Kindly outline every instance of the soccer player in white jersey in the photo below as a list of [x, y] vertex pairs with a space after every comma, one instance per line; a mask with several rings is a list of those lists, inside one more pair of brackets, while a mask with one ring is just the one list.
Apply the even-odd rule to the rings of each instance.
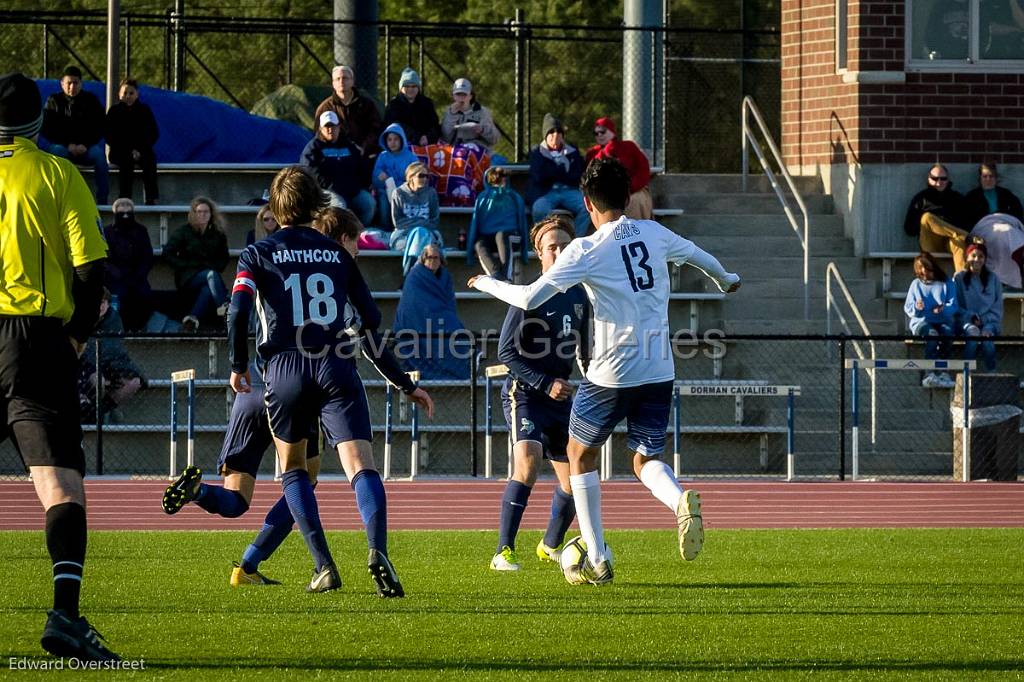
[[600, 486], [597, 466], [599, 451], [619, 421], [627, 419], [627, 447], [632, 453], [634, 474], [656, 497], [675, 513], [679, 530], [679, 548], [684, 561], [696, 558], [704, 542], [699, 492], [681, 488], [671, 468], [659, 459], [664, 450], [674, 376], [674, 366], [668, 322], [669, 281], [668, 262], [692, 265], [707, 274], [723, 292], [733, 293], [740, 287], [740, 276], [727, 272], [716, 258], [657, 222], [626, 218], [623, 213], [629, 198], [629, 174], [615, 159], [597, 159], [589, 165], [581, 181], [585, 204], [593, 224], [599, 226], [592, 235], [575, 239], [560, 254], [555, 264], [530, 285], [517, 286], [482, 275], [471, 279], [469, 285], [522, 309], [532, 309], [557, 293], [582, 283], [594, 311], [592, 361], [574, 400], [569, 428], [570, 481], [582, 536], [588, 548], [587, 561], [566, 571], [566, 579], [576, 584], [609, 584], [614, 576], [604, 540], [600, 506]]

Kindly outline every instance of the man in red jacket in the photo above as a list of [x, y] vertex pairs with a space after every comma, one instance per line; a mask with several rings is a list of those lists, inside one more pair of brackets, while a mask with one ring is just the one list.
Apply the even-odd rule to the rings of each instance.
[[626, 169], [630, 177], [630, 200], [625, 212], [626, 216], [635, 219], [652, 220], [653, 201], [648, 187], [650, 179], [650, 167], [647, 157], [639, 147], [632, 141], [618, 140], [614, 121], [609, 117], [603, 117], [596, 120], [594, 130], [596, 144], [589, 149], [586, 155], [587, 164], [595, 158], [616, 158]]

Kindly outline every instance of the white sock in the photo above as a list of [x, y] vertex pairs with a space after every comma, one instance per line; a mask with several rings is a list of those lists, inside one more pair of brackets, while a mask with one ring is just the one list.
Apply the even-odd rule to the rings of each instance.
[[664, 504], [675, 514], [676, 510], [683, 491], [675, 477], [673, 470], [664, 462], [660, 460], [650, 460], [642, 466], [640, 473], [640, 480], [652, 493], [656, 498]]
[[570, 484], [572, 489], [581, 535], [588, 548], [588, 556], [592, 564], [596, 566], [605, 559], [604, 550], [605, 545], [601, 515], [600, 479], [597, 470], [583, 474], [570, 476]]

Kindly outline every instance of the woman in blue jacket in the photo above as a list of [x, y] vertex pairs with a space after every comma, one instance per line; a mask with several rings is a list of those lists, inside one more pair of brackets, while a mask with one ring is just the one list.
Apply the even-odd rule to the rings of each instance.
[[[922, 251], [914, 260], [914, 271], [917, 278], [911, 282], [903, 308], [908, 318], [908, 326], [913, 334], [926, 338], [925, 358], [929, 360], [948, 359], [951, 353], [951, 339], [940, 339], [935, 337], [954, 337], [958, 309], [956, 287], [936, 261], [932, 255]], [[928, 388], [951, 388], [955, 383], [947, 373], [928, 372], [921, 385]]]
[[[508, 174], [502, 167], [490, 167], [485, 175], [486, 190], [477, 197], [467, 238], [467, 264], [471, 264], [475, 252], [484, 271], [489, 275], [500, 279], [511, 280], [513, 259], [512, 236], [518, 236], [522, 260], [526, 264], [528, 239], [525, 205], [519, 194], [508, 186]], [[496, 250], [498, 258], [497, 264], [492, 255]]]

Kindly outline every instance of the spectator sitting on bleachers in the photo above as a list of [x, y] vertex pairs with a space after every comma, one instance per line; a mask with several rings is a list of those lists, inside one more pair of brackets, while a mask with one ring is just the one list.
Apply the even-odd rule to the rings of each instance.
[[318, 123], [324, 111], [332, 111], [337, 115], [342, 135], [356, 145], [365, 159], [372, 159], [379, 150], [377, 146], [377, 137], [381, 127], [381, 119], [376, 103], [368, 97], [361, 94], [355, 86], [355, 74], [349, 66], [339, 65], [332, 69], [332, 84], [334, 92], [319, 104], [315, 112], [314, 121]]
[[399, 86], [400, 92], [389, 102], [385, 111], [383, 124], [387, 126], [393, 123], [399, 123], [403, 128], [406, 138], [410, 144], [421, 146], [436, 143], [440, 135], [440, 126], [434, 102], [420, 91], [422, 84], [419, 74], [408, 66], [401, 73]]
[[1000, 213], [1012, 216], [1019, 220], [1024, 221], [1024, 209], [1020, 200], [1012, 191], [997, 185], [999, 178], [996, 164], [992, 162], [985, 162], [978, 167], [979, 186], [970, 190], [965, 196], [965, 211], [966, 217], [965, 224], [973, 227], [976, 223], [984, 217], [991, 214]]
[[221, 216], [214, 202], [208, 198], [200, 196], [192, 200], [187, 223], [172, 233], [163, 249], [163, 257], [174, 271], [176, 288], [192, 309], [182, 320], [183, 331], [192, 332], [197, 331], [200, 320], [215, 311], [217, 315], [223, 317], [227, 311], [228, 296], [221, 273], [229, 261], [229, 252]]
[[962, 270], [965, 265], [964, 250], [969, 238], [968, 232], [960, 226], [965, 219], [963, 195], [952, 189], [952, 184], [946, 167], [936, 163], [928, 172], [928, 187], [914, 196], [909, 205], [904, 224], [905, 231], [908, 235], [918, 237], [920, 250], [932, 253], [948, 251], [952, 254], [956, 271]]
[[[485, 175], [487, 189], [477, 197], [467, 237], [467, 264], [472, 264], [474, 252], [486, 274], [499, 279], [511, 281], [513, 268], [512, 235], [518, 235], [523, 262], [527, 262], [528, 230], [524, 202], [517, 192], [508, 185], [508, 173], [500, 167], [490, 167]], [[493, 258], [493, 251], [497, 251], [498, 263]]]
[[579, 185], [585, 166], [584, 158], [576, 148], [565, 141], [563, 125], [559, 119], [548, 112], [543, 119], [544, 140], [529, 152], [529, 182], [526, 200], [532, 204], [532, 218], [535, 223], [546, 217], [554, 210], [560, 208], [574, 213], [576, 235], [585, 236], [590, 231], [590, 222]]
[[632, 141], [618, 139], [614, 122], [609, 116], [596, 119], [594, 126], [594, 133], [596, 144], [589, 149], [586, 155], [587, 164], [595, 158], [616, 158], [626, 169], [630, 178], [630, 199], [625, 212], [626, 217], [642, 220], [652, 220], [653, 203], [650, 191], [648, 186], [651, 178], [649, 161], [643, 151]]
[[404, 182], [405, 172], [409, 165], [417, 161], [416, 155], [409, 149], [405, 135], [401, 125], [395, 122], [382, 131], [379, 142], [382, 149], [376, 160], [373, 172], [373, 185], [377, 198], [380, 228], [390, 230], [393, 226], [391, 219], [390, 203], [388, 195], [388, 179], [392, 181], [395, 188]]
[[333, 111], [325, 111], [320, 117], [318, 131], [306, 146], [300, 158], [300, 163], [309, 168], [321, 187], [331, 196], [331, 205], [351, 209], [365, 226], [372, 220], [375, 209], [373, 199], [363, 185], [362, 176], [363, 161], [357, 146], [341, 135], [338, 117]]
[[440, 248], [433, 244], [425, 247], [405, 280], [392, 328], [396, 335], [396, 348], [413, 346], [418, 350], [413, 356], [401, 358], [407, 371], [420, 370], [424, 379], [467, 379], [469, 375], [468, 364], [468, 348], [449, 338], [419, 338], [415, 344], [402, 340], [412, 334], [448, 335], [465, 328], [457, 314], [453, 282]]
[[82, 89], [82, 74], [77, 66], [67, 66], [60, 81], [61, 91], [50, 96], [45, 104], [42, 134], [50, 144], [44, 151], [70, 160], [77, 165], [90, 165], [94, 167], [95, 195], [98, 204], [107, 204], [109, 192], [109, 168], [104, 147], [103, 137], [105, 120], [104, 110], [97, 97]]
[[[951, 340], [934, 338], [941, 336], [954, 337], [958, 312], [956, 287], [930, 253], [922, 251], [914, 260], [914, 270], [916, 277], [911, 283], [905, 301], [904, 310], [908, 318], [908, 326], [912, 334], [926, 338], [925, 358], [929, 360], [949, 359], [951, 352]], [[954, 384], [953, 379], [946, 373], [929, 372], [922, 381], [922, 386], [929, 388], [951, 388]]]
[[[100, 361], [100, 373], [96, 372], [96, 348], [97, 338], [89, 339], [80, 361], [81, 367], [79, 386], [83, 422], [96, 422], [96, 383], [101, 377], [103, 381], [103, 399], [101, 413], [109, 415], [109, 421], [118, 422], [122, 420], [116, 409], [146, 385], [146, 381], [140, 369], [131, 359], [120, 337], [107, 337], [99, 339]], [[121, 334], [125, 331], [118, 311], [112, 304], [110, 292], [105, 290], [100, 305], [100, 318], [96, 331], [113, 334]]]
[[453, 83], [452, 94], [453, 103], [446, 107], [441, 125], [442, 138], [451, 145], [474, 143], [492, 153], [498, 139], [498, 132], [489, 109], [483, 106], [477, 101], [469, 79], [459, 78]]
[[[966, 248], [967, 269], [954, 274], [958, 304], [961, 312], [961, 323], [963, 332], [967, 339], [965, 343], [964, 358], [970, 360], [976, 359], [979, 345], [977, 337], [987, 338], [1000, 335], [1003, 312], [1003, 297], [1001, 281], [986, 266], [987, 250], [985, 245], [972, 244]], [[990, 371], [995, 369], [995, 347], [993, 341], [981, 340], [980, 345], [985, 368]]]
[[119, 88], [119, 101], [108, 110], [106, 121], [106, 140], [110, 148], [109, 157], [119, 168], [119, 196], [131, 198], [136, 164], [142, 170], [145, 205], [154, 205], [158, 203], [156, 159], [153, 149], [159, 136], [156, 120], [150, 108], [139, 99], [138, 84], [134, 79], [123, 79]]
[[256, 216], [254, 229], [248, 231], [246, 235], [246, 246], [263, 239], [277, 231], [280, 227], [270, 209], [269, 204], [265, 204], [258, 209]]
[[108, 247], [108, 253], [104, 275], [105, 284], [110, 293], [117, 297], [118, 310], [126, 328], [133, 330], [143, 329], [152, 313], [151, 287], [147, 279], [153, 263], [153, 249], [148, 229], [136, 221], [133, 202], [127, 198], [118, 198], [112, 206], [114, 217], [112, 223], [105, 228], [104, 234]]
[[417, 162], [409, 165], [405, 172], [405, 182], [396, 189], [391, 198], [391, 213], [394, 230], [391, 234], [389, 246], [393, 250], [403, 251], [411, 230], [418, 227], [424, 228], [437, 236], [435, 241], [441, 244], [439, 206], [437, 193], [430, 184], [429, 172], [424, 164]]

